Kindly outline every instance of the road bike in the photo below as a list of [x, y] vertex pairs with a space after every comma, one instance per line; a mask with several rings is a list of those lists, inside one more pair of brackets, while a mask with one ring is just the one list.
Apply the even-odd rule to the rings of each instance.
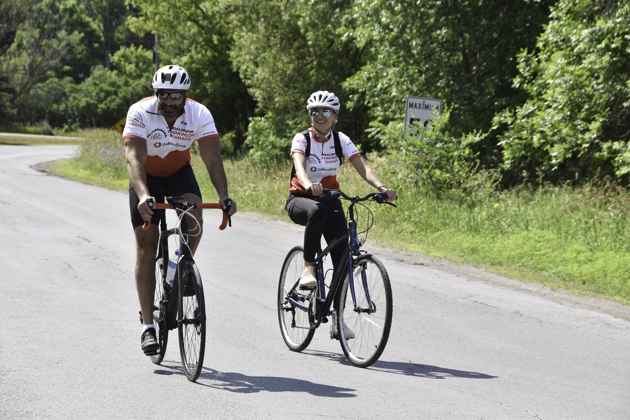
[[[164, 358], [168, 342], [168, 332], [177, 327], [181, 360], [186, 377], [191, 381], [196, 381], [202, 370], [205, 350], [206, 332], [206, 319], [204, 293], [201, 277], [188, 244], [190, 235], [186, 215], [193, 217], [190, 211], [194, 209], [222, 209], [219, 203], [187, 203], [180, 197], [167, 197], [168, 203], [155, 203], [151, 200], [148, 204], [155, 210], [174, 209], [178, 211], [178, 222], [175, 228], [167, 230], [165, 211], [160, 212], [160, 228], [158, 246], [155, 261], [155, 271], [156, 283], [154, 299], [153, 321], [159, 346], [158, 352], [150, 356], [153, 363], [160, 364]], [[179, 252], [175, 274], [172, 284], [167, 281], [167, 269], [169, 257], [169, 240], [170, 236], [175, 236], [176, 246]], [[227, 225], [231, 225], [231, 220], [228, 214], [231, 201], [223, 213], [223, 220], [219, 229], [224, 230]], [[142, 227], [146, 230], [150, 225], [150, 221]], [[200, 225], [197, 220], [197, 230]]]
[[[348, 233], [340, 235], [323, 250], [318, 250], [314, 264], [314, 273], [318, 283], [314, 290], [302, 290], [299, 285], [304, 263], [302, 246], [297, 246], [290, 250], [283, 263], [279, 281], [277, 306], [281, 335], [291, 351], [301, 352], [309, 345], [317, 328], [332, 316], [331, 338], [339, 339], [344, 355], [354, 366], [368, 367], [378, 360], [386, 346], [391, 328], [393, 304], [390, 280], [384, 265], [373, 255], [360, 249], [367, 237], [367, 233], [373, 224], [373, 213], [363, 202], [370, 201], [396, 206], [388, 201], [386, 193], [374, 193], [361, 197], [351, 197], [340, 191], [324, 189], [324, 193], [334, 199], [342, 198], [350, 202], [348, 209]], [[345, 246], [344, 254], [330, 281], [326, 278], [333, 269], [326, 270], [324, 260], [337, 245]], [[357, 204], [368, 210], [367, 226], [364, 237], [359, 237], [355, 216]]]

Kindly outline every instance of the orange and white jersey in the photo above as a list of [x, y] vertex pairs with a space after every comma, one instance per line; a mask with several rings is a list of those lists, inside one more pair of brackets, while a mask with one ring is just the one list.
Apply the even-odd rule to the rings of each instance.
[[200, 141], [210, 138], [219, 137], [214, 120], [210, 112], [204, 105], [192, 100], [188, 99], [171, 130], [159, 109], [157, 97], [153, 96], [141, 100], [130, 107], [123, 133], [123, 140], [130, 138], [139, 138], [146, 141], [148, 155], [144, 167], [148, 175], [159, 177], [169, 176], [177, 172], [191, 160], [190, 153], [190, 148], [195, 141]]
[[[335, 146], [332, 131], [324, 142], [319, 141], [311, 132], [309, 136], [310, 143], [310, 155], [306, 156], [305, 169], [310, 181], [314, 183], [321, 183], [323, 188], [332, 189], [339, 189], [339, 183], [337, 180], [336, 175], [339, 170], [341, 163], [335, 151]], [[343, 155], [350, 161], [360, 156], [359, 152], [349, 137], [339, 131], [339, 139]], [[296, 153], [306, 154], [306, 139], [302, 133], [298, 133], [293, 138], [291, 150], [291, 157]], [[290, 193], [306, 193], [306, 191], [294, 175], [291, 181]]]

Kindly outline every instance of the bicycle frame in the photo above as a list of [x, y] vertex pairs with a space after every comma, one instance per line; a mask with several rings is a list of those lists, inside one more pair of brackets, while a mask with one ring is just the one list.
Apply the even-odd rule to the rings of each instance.
[[[326, 317], [332, 313], [331, 308], [342, 281], [347, 273], [349, 277], [349, 286], [355, 311], [373, 313], [373, 305], [370, 297], [364, 272], [362, 275], [362, 281], [369, 308], [365, 309], [359, 308], [357, 304], [356, 294], [354, 280], [354, 262], [371, 255], [366, 252], [362, 255], [360, 249], [362, 243], [358, 237], [354, 217], [354, 208], [355, 202], [351, 202], [349, 209], [349, 230], [347, 234], [343, 234], [336, 238], [322, 251], [317, 252], [315, 260], [315, 264], [318, 268], [317, 273], [319, 295], [316, 299], [318, 305], [323, 304], [322, 308], [317, 308], [316, 316], [313, 320], [312, 328], [317, 328], [321, 322], [322, 318]], [[330, 291], [326, 297], [324, 272], [323, 267], [323, 258], [329, 255], [330, 251], [344, 241], [348, 243], [341, 260], [342, 265], [335, 270], [333, 276], [330, 287]], [[295, 306], [304, 311], [309, 311], [309, 307], [291, 297], [294, 290], [298, 287], [297, 281], [288, 294], [288, 300]]]
[[[190, 251], [185, 247], [177, 262], [177, 270], [172, 285], [166, 284], [166, 268], [162, 274], [162, 280], [165, 290], [167, 290], [166, 297], [168, 298], [159, 304], [167, 306], [161, 308], [160, 314], [166, 314], [166, 318], [164, 324], [167, 330], [171, 330], [177, 328], [179, 320], [177, 318], [177, 309], [179, 294], [180, 293], [179, 280], [181, 277], [181, 267], [180, 263], [184, 258], [191, 259]], [[176, 235], [181, 245], [181, 237], [185, 232], [187, 236], [187, 224], [184, 216], [180, 229], [177, 228], [167, 229], [165, 210], [160, 216], [160, 232], [158, 245], [159, 249], [158, 258], [162, 257], [165, 267], [168, 263], [169, 254], [168, 245], [169, 236]]]
[[[176, 235], [180, 245], [179, 248], [180, 254], [177, 261], [177, 267], [175, 277], [172, 286], [167, 285], [166, 280], [166, 270], [163, 271], [162, 279], [168, 300], [161, 302], [167, 306], [160, 312], [166, 314], [165, 326], [169, 330], [175, 329], [182, 320], [177, 318], [177, 305], [179, 294], [183, 292], [181, 283], [183, 262], [188, 261], [194, 262], [191, 250], [188, 246], [181, 245], [188, 242], [188, 226], [186, 217], [181, 217], [181, 221], [180, 226], [167, 230], [165, 209], [174, 207], [160, 203], [155, 205], [155, 209], [164, 209], [160, 215], [160, 232], [158, 245], [159, 249], [158, 259], [161, 257], [165, 265], [168, 263], [169, 254], [168, 249], [168, 238], [172, 235]], [[229, 220], [226, 215], [220, 228], [222, 231]], [[217, 208], [217, 205], [204, 204], [202, 208]]]

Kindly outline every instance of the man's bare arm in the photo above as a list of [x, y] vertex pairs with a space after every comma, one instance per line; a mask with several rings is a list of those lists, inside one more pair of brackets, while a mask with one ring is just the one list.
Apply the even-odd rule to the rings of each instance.
[[[216, 190], [220, 198], [220, 201], [223, 205], [228, 196], [228, 185], [220, 150], [220, 140], [217, 136], [216, 138], [211, 138], [198, 142], [200, 155], [206, 167], [212, 183]], [[236, 204], [234, 201], [230, 212], [230, 216], [236, 212]]]

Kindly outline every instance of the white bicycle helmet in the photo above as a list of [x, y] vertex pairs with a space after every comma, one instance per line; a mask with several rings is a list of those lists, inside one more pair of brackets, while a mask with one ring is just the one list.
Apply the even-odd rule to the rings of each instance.
[[332, 92], [324, 91], [317, 91], [310, 96], [307, 102], [307, 110], [317, 107], [325, 107], [333, 109], [338, 114], [340, 107], [340, 103], [337, 97]]
[[181, 67], [174, 65], [170, 65], [161, 68], [156, 72], [153, 79], [152, 86], [155, 89], [188, 90], [191, 84], [191, 81], [186, 70]]

